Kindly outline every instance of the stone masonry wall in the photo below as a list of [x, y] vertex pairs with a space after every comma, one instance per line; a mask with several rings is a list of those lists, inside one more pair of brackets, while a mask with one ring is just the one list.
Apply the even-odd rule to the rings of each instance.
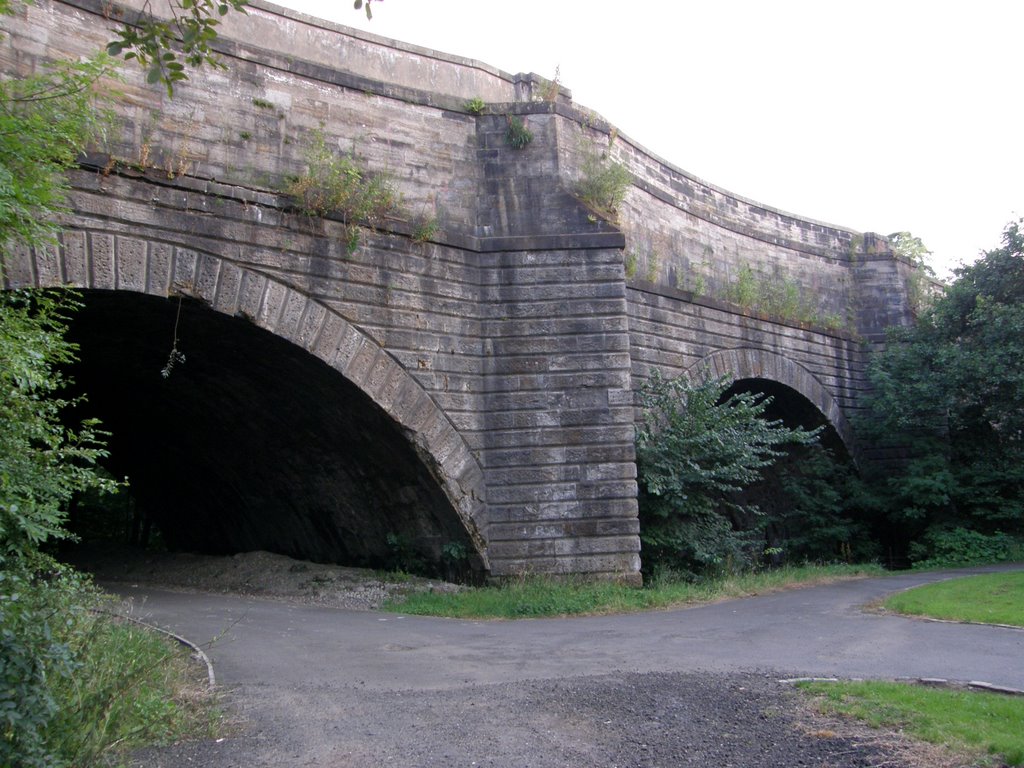
[[[626, 256], [633, 264], [632, 282], [646, 282], [709, 299], [723, 300], [742, 272], [749, 269], [758, 284], [792, 285], [813, 309], [823, 325], [868, 337], [885, 322], [906, 322], [909, 310], [908, 265], [898, 267], [885, 238], [871, 233], [864, 234], [786, 213], [712, 185], [661, 159], [596, 116], [567, 109], [561, 149], [567, 185], [580, 176], [583, 152], [595, 152], [627, 166], [634, 179], [617, 218], [626, 239]], [[866, 287], [881, 282], [880, 290]]]
[[[639, 567], [632, 392], [654, 366], [676, 373], [724, 351], [764, 354], [775, 371], [796, 370], [795, 380], [821, 385], [816, 399], [841, 413], [855, 407], [863, 385], [863, 362], [855, 333], [874, 339], [882, 325], [907, 318], [906, 269], [887, 254], [884, 242], [770, 209], [707, 184], [662, 160], [571, 103], [571, 94], [529, 75], [508, 75], [485, 65], [322, 22], [254, 0], [248, 15], [228, 14], [217, 42], [228, 68], [193, 72], [170, 99], [129, 66], [117, 88], [118, 126], [74, 175], [65, 249], [89, 248], [89, 269], [111, 263], [104, 286], [157, 293], [190, 292], [216, 302], [225, 287], [190, 285], [203, 271], [157, 284], [131, 264], [206, 264], [219, 275], [254, 275], [301, 309], [285, 334], [305, 345], [301, 318], [311, 317], [354, 345], [337, 369], [352, 377], [405, 429], [447, 489], [492, 575], [578, 572], [637, 581]], [[341, 222], [305, 217], [280, 192], [306, 166], [308, 149], [318, 135], [336, 152], [351, 155], [372, 174], [388, 174], [403, 198], [399, 210], [349, 254]], [[130, 18], [132, 7], [93, 0], [42, 0], [17, 9], [0, 41], [0, 71], [16, 75], [37, 71], [48, 59], [85, 56], [103, 48], [115, 18]], [[828, 313], [845, 318], [849, 332], [825, 331], [743, 313], [715, 298], [745, 266], [764, 278], [794, 281]], [[585, 210], [571, 195], [584, 150], [608, 151], [634, 174], [617, 222], [609, 223]], [[97, 275], [69, 275], [67, 264], [87, 263], [43, 253], [7, 275], [7, 282], [92, 284]], [[509, 114], [520, 117], [535, 138], [524, 150], [510, 148], [505, 138]], [[482, 116], [470, 113], [465, 102], [478, 97], [488, 104]], [[424, 221], [436, 225], [427, 239], [412, 236]]]
[[[118, 132], [89, 159], [93, 169], [76, 172], [64, 244], [82, 257], [38, 255], [35, 263], [7, 273], [13, 284], [69, 282], [85, 286], [195, 295], [213, 300], [228, 291], [215, 275], [258, 274], [297, 292], [310, 307], [298, 316], [335, 316], [372, 342], [365, 359], [400, 365], [439, 409], [469, 452], [473, 467], [449, 439], [410, 437], [435, 451], [425, 457], [462, 510], [492, 576], [523, 572], [579, 572], [636, 580], [639, 564], [621, 234], [593, 221], [557, 183], [555, 121], [547, 104], [520, 106], [536, 140], [523, 152], [507, 147], [505, 113], [474, 118], [457, 99], [370, 81], [294, 59], [268, 68], [265, 52], [230, 59], [226, 71], [197, 71], [170, 101], [160, 89], [143, 85], [137, 72], [126, 69]], [[341, 224], [293, 212], [276, 190], [304, 168], [304, 148], [318, 130], [330, 146], [355, 154], [370, 171], [390, 173], [403, 197], [402, 210], [377, 233], [364, 233], [360, 247], [348, 254]], [[26, 10], [0, 48], [6, 71], [32, 72], [43, 58], [97, 50], [107, 38], [109, 23], [86, 7], [44, 2]], [[418, 242], [408, 236], [422, 219], [436, 219], [438, 229], [431, 241]], [[265, 18], [246, 34], [246, 40], [273, 41]], [[368, 372], [374, 399], [390, 403]], [[363, 369], [356, 355], [344, 370]], [[487, 74], [513, 90], [515, 81]]]

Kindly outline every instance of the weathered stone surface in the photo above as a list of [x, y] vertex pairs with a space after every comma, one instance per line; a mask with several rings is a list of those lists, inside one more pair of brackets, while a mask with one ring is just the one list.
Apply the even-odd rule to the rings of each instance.
[[[866, 387], [863, 339], [877, 340], [887, 325], [909, 322], [906, 265], [892, 259], [883, 240], [794, 216], [726, 192], [673, 166], [574, 106], [564, 89], [553, 102], [533, 100], [536, 82], [479, 64], [312, 20], [253, 0], [249, 15], [228, 14], [219, 39], [229, 67], [194, 72], [171, 100], [134, 68], [126, 69], [119, 136], [70, 176], [72, 191], [59, 253], [12, 254], [4, 267], [4, 286], [57, 284], [197, 299], [221, 314], [266, 330], [328, 367], [304, 368], [330, 393], [329, 377], [343, 378], [353, 401], [378, 413], [371, 419], [340, 400], [305, 403], [362, 445], [376, 463], [372, 482], [356, 470], [282, 453], [280, 462], [329, 479], [300, 494], [311, 510], [258, 526], [240, 510], [224, 510], [221, 528], [245, 531], [238, 544], [267, 546], [265, 535], [332, 542], [346, 551], [382, 551], [389, 526], [401, 522], [435, 554], [451, 532], [440, 513], [414, 516], [418, 501], [448, 504], [489, 575], [578, 572], [637, 581], [639, 562], [634, 435], [636, 392], [649, 374], [731, 375], [783, 385], [806, 398], [853, 445], [849, 421]], [[344, 221], [301, 215], [280, 192], [288, 177], [304, 172], [309, 141], [318, 129], [329, 146], [354, 157], [372, 173], [389, 173], [403, 199], [403, 208], [349, 251]], [[0, 71], [11, 74], [39, 68], [46, 58], [88, 55], [109, 39], [109, 15], [126, 9], [96, 0], [51, 0], [26, 7], [0, 38]], [[715, 297], [746, 267], [762, 280], [784, 280], [848, 323], [842, 332], [752, 315]], [[580, 174], [583, 151], [605, 151], [628, 167], [634, 177], [615, 225], [586, 210], [569, 191]], [[392, 430], [422, 465], [420, 475], [403, 470], [403, 487], [387, 487], [387, 452], [350, 424]], [[509, 115], [517, 115], [535, 135], [528, 147], [514, 150], [505, 139]], [[427, 244], [411, 238], [417, 218], [436, 219], [438, 231]], [[354, 529], [380, 541], [362, 548], [345, 539]], [[464, 103], [475, 96], [489, 103], [485, 115], [471, 115]], [[253, 362], [264, 384], [276, 368], [270, 360]], [[332, 436], [310, 434], [308, 444], [330, 445]], [[376, 483], [377, 495], [354, 491], [360, 483]]]

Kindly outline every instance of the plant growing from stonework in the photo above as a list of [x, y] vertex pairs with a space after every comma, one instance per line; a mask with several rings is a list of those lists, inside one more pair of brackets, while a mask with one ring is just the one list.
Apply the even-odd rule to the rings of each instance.
[[657, 282], [660, 275], [661, 267], [661, 260], [659, 252], [653, 249], [647, 253], [647, 267], [645, 275], [648, 282]]
[[414, 227], [411, 235], [413, 242], [420, 244], [424, 244], [435, 238], [440, 229], [440, 225], [436, 216], [421, 216], [414, 223]]
[[624, 258], [624, 269], [626, 279], [631, 279], [636, 275], [639, 261], [639, 254], [634, 248], [625, 253]]
[[837, 331], [845, 326], [843, 318], [836, 314], [822, 314], [819, 307], [797, 281], [777, 275], [771, 276], [760, 275], [748, 264], [744, 264], [733, 279], [718, 296], [723, 299], [748, 311], [755, 312], [784, 321], [818, 326]]
[[486, 103], [481, 97], [474, 97], [466, 102], [463, 107], [472, 114], [479, 115], [483, 113], [486, 108]]
[[308, 216], [319, 217], [333, 216], [341, 220], [345, 228], [347, 247], [351, 253], [359, 244], [359, 227], [364, 226], [374, 228], [380, 224], [388, 214], [395, 212], [399, 205], [399, 196], [389, 175], [384, 173], [371, 174], [358, 163], [355, 156], [339, 154], [328, 147], [323, 130], [313, 132], [306, 154], [306, 171], [290, 181], [284, 192], [293, 198], [297, 208]]
[[524, 122], [520, 117], [513, 115], [506, 115], [507, 125], [505, 136], [506, 142], [514, 149], [521, 150], [528, 146], [532, 141], [534, 137], [532, 132], [527, 128]]
[[614, 222], [617, 217], [618, 211], [632, 182], [632, 176], [624, 165], [610, 158], [606, 152], [599, 151], [591, 142], [585, 142], [582, 148], [581, 176], [574, 186], [574, 193], [585, 206], [601, 217]]

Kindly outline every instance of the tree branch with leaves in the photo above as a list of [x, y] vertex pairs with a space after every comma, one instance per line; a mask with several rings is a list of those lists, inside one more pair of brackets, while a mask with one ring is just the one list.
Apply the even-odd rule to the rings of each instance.
[[762, 478], [762, 472], [785, 453], [785, 447], [816, 443], [820, 431], [786, 427], [782, 422], [764, 417], [772, 398], [748, 392], [739, 392], [725, 396], [733, 381], [728, 376], [695, 383], [685, 376], [667, 379], [656, 372], [640, 391], [643, 418], [637, 428], [636, 443], [640, 496], [640, 521], [645, 567], [649, 572], [655, 564], [695, 575], [723, 567], [729, 559], [743, 559], [741, 531], [734, 530], [733, 518], [757, 516], [758, 508], [738, 503], [733, 495]]

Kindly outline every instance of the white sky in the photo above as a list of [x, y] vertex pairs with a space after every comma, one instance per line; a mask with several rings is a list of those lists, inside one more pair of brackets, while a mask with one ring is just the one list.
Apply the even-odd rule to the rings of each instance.
[[687, 171], [738, 194], [796, 214], [861, 231], [890, 232], [907, 229], [924, 241], [940, 274], [996, 245], [1007, 222], [1024, 214], [1024, 153], [1021, 148], [1024, 3], [1019, 0], [861, 0], [841, 3], [827, 0], [646, 0], [382, 0], [374, 3], [373, 21], [353, 9], [351, 0], [277, 0], [281, 5], [393, 38], [482, 61], [510, 73], [533, 72], [551, 78], [557, 72], [577, 104], [592, 109], [651, 151]]

